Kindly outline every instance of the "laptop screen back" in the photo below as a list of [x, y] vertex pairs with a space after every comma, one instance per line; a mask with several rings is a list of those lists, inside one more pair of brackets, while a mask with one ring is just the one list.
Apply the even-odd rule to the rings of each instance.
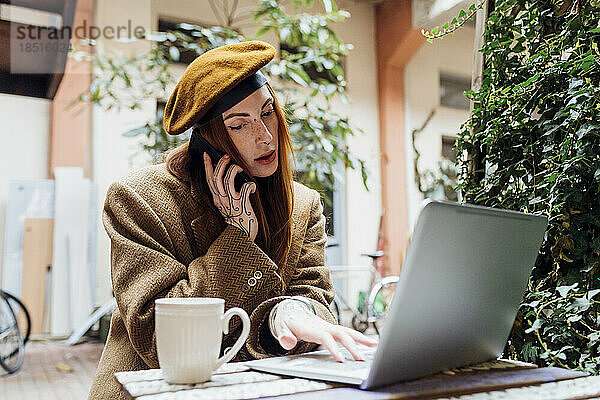
[[367, 380], [360, 387], [368, 388], [415, 378], [447, 369], [497, 358], [502, 353], [542, 242], [547, 223], [547, 217], [448, 202], [428, 201], [423, 205], [410, 242], [396, 288], [396, 292], [384, 327], [377, 352]]

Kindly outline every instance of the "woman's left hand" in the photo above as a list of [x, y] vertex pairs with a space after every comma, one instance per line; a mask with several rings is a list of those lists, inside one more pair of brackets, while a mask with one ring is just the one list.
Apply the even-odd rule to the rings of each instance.
[[358, 349], [357, 343], [363, 344], [372, 347], [377, 345], [377, 341], [369, 338], [359, 332], [343, 326], [331, 324], [310, 311], [300, 302], [293, 300], [285, 300], [280, 303], [275, 315], [274, 324], [274, 330], [278, 333], [276, 338], [282, 347], [287, 350], [294, 348], [299, 340], [321, 344], [329, 351], [338, 362], [343, 362], [344, 358], [336, 342], [339, 342], [348, 350], [355, 360], [364, 360], [364, 358]]

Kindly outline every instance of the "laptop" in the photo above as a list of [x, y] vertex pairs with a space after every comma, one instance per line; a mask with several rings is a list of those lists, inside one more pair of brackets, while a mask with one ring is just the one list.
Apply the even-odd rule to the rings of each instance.
[[364, 390], [418, 378], [452, 368], [497, 359], [503, 351], [540, 248], [548, 222], [545, 216], [444, 201], [425, 200], [422, 204], [396, 287], [395, 293], [385, 321], [377, 348], [362, 347], [366, 361], [354, 361], [349, 352], [345, 351], [346, 361], [340, 364], [325, 350], [296, 355], [249, 361], [244, 364], [255, 370], [284, 375], [357, 385]]

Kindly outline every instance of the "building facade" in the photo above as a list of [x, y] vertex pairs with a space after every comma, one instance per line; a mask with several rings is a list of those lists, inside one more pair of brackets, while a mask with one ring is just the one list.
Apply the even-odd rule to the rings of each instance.
[[[328, 250], [328, 264], [368, 265], [371, 261], [360, 254], [374, 251], [383, 243], [386, 251], [385, 274], [398, 273], [414, 219], [423, 195], [417, 188], [414, 169], [415, 149], [421, 153], [418, 171], [434, 171], [443, 157], [448, 157], [448, 148], [462, 123], [467, 119], [468, 109], [455, 96], [471, 78], [474, 28], [466, 26], [455, 34], [430, 44], [425, 41], [419, 30], [453, 15], [466, 2], [446, 1], [392, 0], [380, 1], [338, 0], [338, 6], [351, 12], [350, 20], [333, 27], [343, 41], [355, 45], [345, 61], [345, 72], [351, 104], [334, 103], [334, 112], [347, 116], [365, 134], [349, 139], [348, 146], [354, 154], [365, 161], [369, 172], [369, 191], [365, 191], [359, 171], [345, 170], [333, 196], [333, 209], [328, 217], [333, 218], [334, 234], [329, 242], [338, 244]], [[97, 208], [101, 211], [106, 190], [111, 183], [131, 170], [152, 162], [149, 156], [140, 151], [139, 138], [124, 137], [123, 133], [152, 120], [172, 89], [168, 87], [162, 98], [148, 98], [138, 110], [108, 110], [85, 102], [71, 108], [65, 107], [91, 83], [92, 65], [69, 58], [62, 82], [54, 99], [42, 99], [10, 94], [0, 94], [0, 114], [6, 148], [0, 161], [0, 248], [3, 248], [9, 180], [52, 178], [55, 166], [79, 166], [97, 186]], [[184, 22], [208, 26], [221, 23], [207, 0], [79, 0], [75, 15], [75, 24], [85, 20], [98, 27], [129, 25], [140, 26], [149, 31], [158, 31], [160, 24]], [[96, 302], [100, 304], [111, 298], [110, 265], [110, 246], [98, 214], [96, 270]], [[141, 39], [132, 43], [99, 37], [96, 42], [104, 51], [137, 54], [147, 51], [152, 44]], [[422, 126], [432, 110], [435, 114], [413, 142], [412, 132]], [[239, 10], [246, 10], [254, 4], [254, 0], [239, 0]], [[251, 36], [258, 29], [250, 22], [240, 29]], [[170, 67], [178, 77], [184, 72], [185, 65], [177, 64]], [[261, 39], [276, 44], [276, 38], [267, 35]], [[382, 231], [383, 241], [378, 240]]]

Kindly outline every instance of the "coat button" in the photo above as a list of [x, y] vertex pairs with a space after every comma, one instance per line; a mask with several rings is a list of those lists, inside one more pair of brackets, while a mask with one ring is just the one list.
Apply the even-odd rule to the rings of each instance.
[[248, 285], [252, 287], [256, 285], [257, 284], [257, 280], [255, 278], [251, 277], [250, 279], [249, 277], [247, 284], [248, 282]]
[[259, 279], [263, 278], [261, 277], [263, 276], [261, 271], [255, 271], [254, 274], [254, 278]]

